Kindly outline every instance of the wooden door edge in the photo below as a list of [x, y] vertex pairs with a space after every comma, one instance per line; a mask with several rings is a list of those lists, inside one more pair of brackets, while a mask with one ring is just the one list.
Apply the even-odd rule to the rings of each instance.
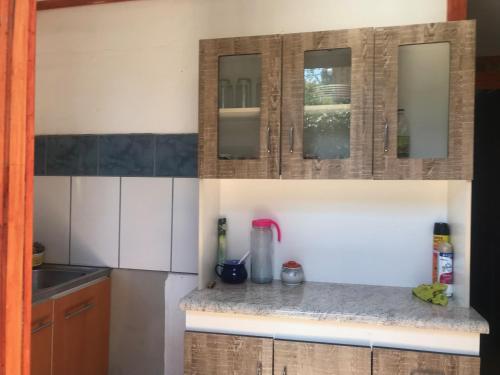
[[1, 32], [0, 41], [2, 48], [0, 52], [0, 138], [0, 161], [3, 166], [0, 178], [1, 195], [0, 228], [0, 294], [2, 298], [0, 309], [0, 374], [15, 375], [28, 375], [30, 371], [31, 304], [32, 234], [33, 149], [34, 72], [35, 23], [36, 5], [35, 0], [21, 1], [8, 0], [2, 2], [1, 8], [5, 17], [0, 25]]

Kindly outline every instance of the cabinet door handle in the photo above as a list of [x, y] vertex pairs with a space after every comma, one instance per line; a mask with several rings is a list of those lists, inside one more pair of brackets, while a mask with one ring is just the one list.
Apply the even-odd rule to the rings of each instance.
[[51, 321], [47, 321], [49, 322], [39, 324], [38, 326], [32, 329], [32, 334], [34, 334], [43, 330], [44, 329], [48, 328], [48, 327], [52, 326], [53, 322]]
[[94, 306], [94, 304], [90, 303], [86, 303], [80, 308], [76, 310], [65, 314], [65, 319], [70, 319], [84, 312], [93, 308]]
[[292, 126], [289, 130], [289, 152], [292, 153], [293, 153], [294, 143], [294, 129]]
[[384, 153], [387, 153], [389, 150], [388, 144], [389, 142], [389, 128], [387, 120], [385, 123], [384, 132]]
[[262, 362], [259, 361], [257, 364], [257, 375], [262, 375]]
[[287, 366], [284, 366], [283, 370], [282, 371], [282, 375], [287, 375]]
[[267, 152], [270, 153], [271, 151], [271, 129], [268, 125], [267, 130]]
[[419, 369], [415, 369], [417, 370], [412, 370], [410, 373], [410, 375], [445, 375], [444, 371], [440, 370], [435, 370]]

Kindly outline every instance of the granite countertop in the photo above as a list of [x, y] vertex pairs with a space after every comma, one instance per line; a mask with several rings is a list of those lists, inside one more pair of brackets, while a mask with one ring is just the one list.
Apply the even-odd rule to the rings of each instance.
[[445, 307], [433, 305], [420, 300], [412, 295], [411, 288], [346, 284], [307, 282], [298, 286], [285, 286], [279, 280], [269, 284], [256, 284], [249, 282], [237, 285], [224, 284], [219, 281], [214, 289], [195, 290], [181, 300], [180, 307], [186, 311], [229, 313], [279, 317], [293, 317], [317, 320], [328, 320], [340, 322], [368, 323], [386, 326], [398, 326], [459, 331], [484, 334], [489, 333], [489, 324], [472, 308], [459, 307], [452, 301]]

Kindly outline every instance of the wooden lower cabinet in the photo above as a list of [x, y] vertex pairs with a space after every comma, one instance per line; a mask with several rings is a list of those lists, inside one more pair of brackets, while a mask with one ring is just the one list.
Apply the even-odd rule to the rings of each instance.
[[245, 374], [252, 375], [271, 375], [273, 366], [273, 340], [269, 338], [247, 337], [242, 336], [187, 332], [186, 331], [185, 336], [184, 375], [241, 375]]
[[54, 301], [53, 375], [106, 375], [108, 371], [108, 351], [110, 304], [110, 280], [107, 279], [69, 294]]
[[373, 348], [373, 375], [480, 375], [480, 357], [453, 355], [392, 349]]
[[50, 375], [52, 372], [52, 348], [53, 326], [53, 300], [49, 300], [32, 306], [32, 320], [31, 327], [32, 331], [31, 338], [31, 375]]
[[371, 375], [371, 349], [366, 347], [360, 347], [325, 344], [278, 340], [274, 340], [274, 375]]

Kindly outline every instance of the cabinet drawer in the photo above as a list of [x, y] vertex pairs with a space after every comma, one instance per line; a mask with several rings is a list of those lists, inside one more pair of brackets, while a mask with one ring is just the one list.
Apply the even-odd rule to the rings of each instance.
[[185, 332], [185, 338], [184, 375], [196, 374], [213, 375], [230, 375], [237, 374], [242, 375], [246, 374], [251, 375], [271, 375], [273, 366], [273, 340], [269, 338], [248, 337], [242, 336]]
[[373, 374], [376, 375], [480, 375], [480, 357], [452, 355], [434, 353], [375, 348], [373, 351]]
[[274, 343], [274, 375], [280, 375], [284, 374], [289, 375], [371, 375], [371, 349], [366, 347], [360, 347], [289, 341], [276, 340]]

